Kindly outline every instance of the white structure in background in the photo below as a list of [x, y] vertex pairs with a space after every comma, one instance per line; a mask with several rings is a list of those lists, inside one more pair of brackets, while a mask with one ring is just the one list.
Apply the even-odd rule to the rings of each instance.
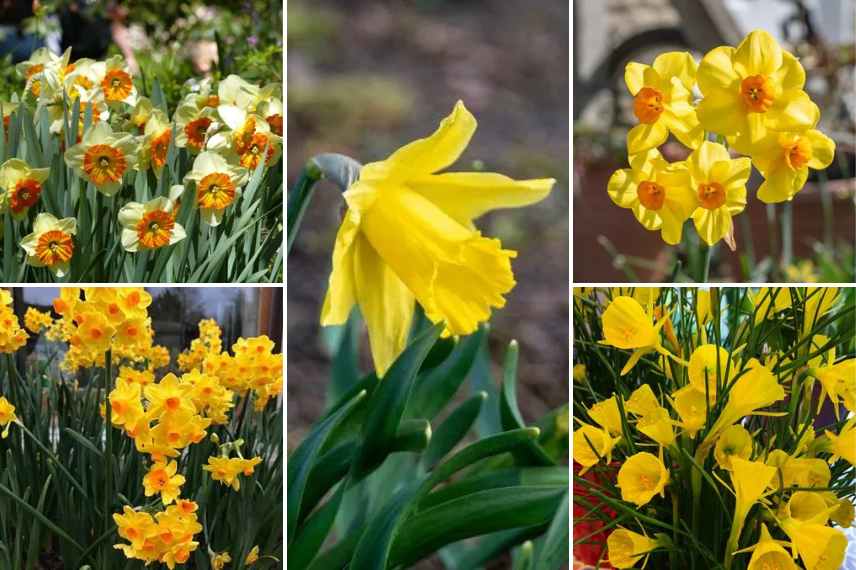
[[[811, 12], [817, 31], [826, 42], [832, 45], [852, 44], [856, 38], [854, 34], [854, 21], [856, 21], [856, 0], [806, 0], [805, 3]], [[723, 0], [744, 34], [759, 27], [767, 30], [782, 41], [780, 23], [793, 13], [793, 7], [791, 2], [784, 0]]]

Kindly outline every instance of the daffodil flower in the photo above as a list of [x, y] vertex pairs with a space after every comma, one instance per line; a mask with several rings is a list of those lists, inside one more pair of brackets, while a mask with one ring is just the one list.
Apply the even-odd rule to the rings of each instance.
[[620, 438], [611, 436], [607, 430], [588, 424], [582, 424], [573, 434], [573, 459], [583, 467], [579, 474], [585, 474], [590, 468], [598, 463], [602, 458], [608, 465], [611, 461], [613, 448]]
[[8, 436], [11, 424], [17, 421], [17, 418], [15, 414], [15, 406], [10, 403], [5, 397], [0, 396], [0, 425], [4, 428], [0, 437], [5, 440]]
[[617, 485], [621, 490], [621, 496], [623, 500], [634, 503], [639, 507], [646, 505], [656, 495], [665, 496], [665, 488], [670, 478], [669, 472], [662, 460], [663, 448], [660, 446], [660, 458], [648, 452], [640, 452], [631, 456], [622, 464], [617, 476]]
[[34, 267], [46, 267], [58, 277], [64, 277], [69, 270], [71, 260], [74, 250], [74, 243], [73, 239], [76, 232], [76, 221], [73, 217], [60, 220], [48, 213], [40, 213], [36, 218], [33, 225], [33, 232], [23, 238], [20, 244], [28, 255], [27, 262]]
[[856, 466], [856, 418], [852, 418], [846, 422], [837, 435], [829, 431], [824, 431], [829, 442], [828, 449], [832, 454], [829, 460], [831, 465], [841, 457], [852, 465], [850, 466]]
[[209, 137], [207, 145], [208, 149], [226, 153], [242, 166], [251, 170], [257, 167], [260, 161], [264, 160], [265, 164], [270, 165], [278, 159], [281, 145], [281, 138], [271, 132], [269, 124], [262, 117], [248, 112], [244, 109], [236, 106], [222, 104], [217, 107], [218, 116], [226, 128]]
[[105, 65], [104, 74], [99, 83], [101, 93], [103, 93], [103, 98], [109, 103], [125, 103], [133, 106], [137, 96], [137, 92], [130, 73], [124, 60], [121, 56], [117, 55], [107, 59], [104, 63]]
[[826, 313], [832, 308], [839, 296], [839, 289], [834, 287], [807, 287], [805, 291], [805, 306], [803, 318], [803, 335], [806, 336], [811, 333], [815, 326]]
[[169, 197], [159, 197], [144, 203], [130, 202], [121, 209], [118, 215], [118, 219], [123, 228], [121, 236], [122, 245], [126, 251], [133, 252], [149, 250], [175, 244], [186, 237], [185, 231], [181, 224], [176, 222], [176, 201], [184, 189], [182, 185], [176, 185], [171, 188]]
[[809, 128], [818, 122], [819, 110], [804, 91], [805, 71], [795, 57], [782, 49], [770, 34], [762, 30], [754, 30], [736, 47], [720, 46], [707, 53], [699, 65], [697, 79], [703, 98], [697, 108], [698, 119], [705, 130], [724, 135], [740, 135], [742, 146], [756, 144], [766, 136], [768, 131], [797, 131]]
[[159, 179], [167, 160], [168, 151], [172, 137], [172, 125], [164, 113], [158, 109], [154, 109], [145, 126], [143, 135], [139, 147], [139, 155], [137, 167], [140, 171], [145, 171], [150, 167]]
[[651, 66], [633, 62], [628, 63], [625, 69], [625, 82], [634, 99], [633, 111], [640, 124], [630, 130], [627, 137], [628, 154], [633, 155], [661, 145], [665, 142], [670, 132], [687, 147], [696, 148], [702, 141], [704, 135], [691, 102], [691, 90], [695, 84], [697, 67], [694, 58], [687, 52], [667, 52], [657, 56]]
[[206, 151], [199, 154], [194, 161], [192, 169], [185, 177], [185, 184], [189, 181], [195, 182], [195, 203], [200, 210], [202, 221], [211, 226], [218, 226], [222, 219], [225, 209], [234, 202], [247, 178], [248, 174], [245, 168], [229, 164], [225, 158], [214, 152]]
[[658, 534], [656, 539], [652, 539], [647, 536], [619, 527], [611, 533], [607, 539], [608, 559], [610, 565], [619, 569], [634, 568], [637, 562], [654, 550], [661, 547], [667, 547], [671, 545], [669, 539], [663, 534]]
[[742, 212], [746, 205], [746, 184], [751, 173], [751, 160], [746, 157], [732, 159], [725, 147], [721, 144], [705, 141], [691, 155], [687, 161], [690, 175], [690, 187], [696, 193], [698, 206], [692, 214], [693, 221], [700, 237], [707, 245], [713, 245], [723, 238], [734, 250], [733, 227], [732, 217]]
[[833, 161], [835, 149], [834, 141], [816, 129], [810, 129], [803, 132], [769, 132], [767, 136], [751, 148], [741, 150], [735, 143], [734, 148], [751, 156], [752, 162], [765, 179], [759, 188], [757, 195], [760, 200], [766, 203], [776, 203], [790, 201], [804, 186], [809, 174], [809, 168], [820, 170], [827, 168]]
[[805, 567], [814, 570], [839, 570], [843, 561], [848, 542], [846, 536], [841, 530], [831, 528], [822, 524], [810, 522], [804, 522], [791, 518], [786, 518], [780, 521], [780, 526], [790, 538], [792, 543], [792, 549], [798, 553]]
[[661, 346], [660, 339], [660, 330], [668, 319], [667, 315], [654, 324], [652, 316], [648, 314], [636, 300], [630, 297], [620, 296], [614, 299], [603, 313], [602, 318], [604, 338], [600, 343], [622, 349], [630, 349], [634, 351], [622, 370], [621, 375], [627, 374], [636, 364], [643, 355], [654, 351], [674, 359], [678, 359]]
[[750, 433], [741, 425], [735, 424], [725, 429], [718, 437], [714, 450], [714, 457], [721, 468], [728, 471], [732, 471], [732, 459], [736, 457], [746, 460], [750, 458], [753, 448], [753, 441]]
[[[839, 406], [843, 399], [846, 404], [849, 397], [856, 392], [856, 358], [848, 358], [837, 363], [828, 365], [809, 368], [808, 372], [821, 383], [822, 388], [818, 403], [817, 413], [819, 414], [826, 397], [833, 405], [836, 418], [840, 417]], [[833, 353], [828, 356], [835, 360], [834, 347], [829, 350]], [[848, 408], [853, 410], [852, 400]]]
[[179, 105], [174, 116], [176, 131], [176, 146], [180, 148], [186, 148], [195, 155], [204, 150], [208, 136], [208, 131], [216, 118], [214, 109], [210, 107], [199, 108], [194, 104], [184, 103]]
[[615, 394], [613, 396], [600, 402], [595, 403], [588, 411], [589, 415], [596, 423], [609, 432], [613, 437], [622, 434], [622, 424]]
[[690, 384], [676, 391], [671, 396], [671, 404], [680, 417], [681, 421], [680, 426], [691, 438], [695, 436], [699, 430], [703, 427], [706, 421], [706, 414], [707, 406], [705, 393], [700, 391]]
[[748, 548], [737, 551], [734, 553], [752, 552], [752, 556], [749, 563], [747, 570], [765, 570], [771, 568], [781, 570], [799, 570], [798, 566], [794, 563], [791, 556], [781, 544], [783, 541], [774, 540], [771, 535], [765, 523], [761, 523], [761, 536], [756, 544]]
[[414, 314], [414, 300], [420, 303], [431, 322], [443, 322], [451, 335], [468, 335], [490, 317], [491, 310], [505, 305], [504, 297], [515, 285], [510, 261], [517, 252], [503, 249], [499, 240], [485, 237], [474, 227], [472, 220], [493, 209], [526, 206], [547, 197], [555, 181], [550, 179], [516, 181], [498, 174], [461, 172], [437, 174], [459, 158], [476, 129], [476, 120], [460, 101], [430, 137], [412, 142], [396, 151], [385, 160], [364, 165], [357, 180], [343, 193], [348, 208], [337, 236], [333, 256], [333, 267], [321, 318], [322, 325], [344, 324], [355, 304], [359, 306], [369, 330], [371, 350], [377, 372], [382, 376], [405, 346]]
[[762, 287], [756, 292], [749, 290], [748, 296], [755, 308], [755, 325], [791, 307], [792, 305], [791, 290], [784, 288], [778, 288]]
[[750, 510], [763, 496], [776, 473], [776, 468], [767, 465], [759, 461], [750, 461], [734, 456], [731, 461], [731, 480], [736, 499], [732, 525], [726, 549], [725, 568], [729, 569], [733, 555], [737, 549], [738, 541], [747, 517]]
[[[690, 384], [702, 394], [709, 394], [711, 402], [715, 401], [718, 383], [725, 387], [736, 372], [736, 368], [731, 360], [731, 356], [724, 348], [711, 344], [705, 344], [696, 348], [690, 357], [687, 370]], [[729, 377], [725, 377], [727, 370]]]
[[647, 230], [661, 230], [662, 239], [669, 244], [674, 245], [680, 242], [684, 220], [688, 219], [699, 203], [691, 189], [687, 167], [684, 162], [669, 164], [656, 149], [650, 149], [630, 157], [630, 169], [620, 169], [613, 173], [608, 182], [607, 191], [613, 202], [620, 207], [631, 209], [635, 217]]
[[661, 407], [659, 402], [649, 384], [641, 384], [632, 394], [630, 398], [625, 403], [625, 409], [630, 412], [639, 416], [645, 416], [657, 412]]
[[136, 156], [137, 144], [132, 135], [125, 133], [114, 133], [107, 122], [99, 122], [87, 131], [80, 142], [67, 150], [65, 154], [66, 164], [95, 186], [97, 190], [108, 196], [113, 196], [120, 190], [124, 174], [136, 166]]
[[675, 423], [671, 418], [667, 410], [663, 407], [659, 407], [654, 410], [641, 417], [636, 424], [636, 429], [656, 442], [661, 446], [667, 447], [672, 445], [675, 441], [674, 427]]
[[8, 160], [0, 166], [0, 190], [6, 191], [0, 197], [0, 212], [2, 212], [7, 206], [13, 218], [22, 219], [26, 216], [28, 209], [37, 203], [42, 192], [44, 183], [49, 176], [50, 168], [31, 168], [25, 161], [15, 158]]

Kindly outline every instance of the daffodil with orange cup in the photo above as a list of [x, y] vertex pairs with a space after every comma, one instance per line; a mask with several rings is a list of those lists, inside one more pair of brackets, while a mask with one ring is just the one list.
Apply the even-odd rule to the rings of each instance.
[[187, 236], [181, 224], [176, 222], [176, 201], [183, 191], [183, 186], [176, 185], [171, 188], [169, 197], [157, 197], [145, 203], [130, 202], [121, 209], [118, 215], [119, 221], [123, 228], [121, 238], [123, 247], [126, 251], [135, 252], [156, 249], [179, 242]]
[[208, 151], [199, 154], [194, 161], [192, 170], [185, 176], [185, 182], [193, 182], [195, 186], [195, 202], [200, 211], [203, 222], [212, 226], [220, 225], [225, 209], [232, 204], [240, 193], [240, 189], [247, 180], [248, 174], [245, 168], [231, 164], [219, 154]]
[[58, 219], [49, 213], [40, 213], [36, 218], [33, 225], [33, 232], [22, 239], [20, 244], [27, 254], [27, 262], [34, 267], [46, 267], [58, 277], [63, 277], [68, 273], [72, 256], [74, 252], [74, 236], [77, 230], [75, 218]]
[[50, 173], [50, 168], [32, 168], [22, 160], [13, 157], [0, 166], [0, 212], [8, 208], [13, 218], [21, 219], [25, 217], [29, 209], [38, 202], [43, 189], [43, 185]]
[[107, 59], [104, 63], [104, 72], [99, 84], [100, 90], [103, 94], [105, 100], [109, 103], [123, 103], [134, 104], [137, 94], [136, 88], [133, 83], [133, 79], [124, 60], [121, 56], [117, 55]]
[[123, 176], [136, 165], [136, 155], [137, 143], [132, 135], [125, 133], [115, 133], [107, 122], [99, 122], [87, 131], [80, 142], [67, 150], [65, 154], [66, 164], [95, 186], [97, 190], [108, 196], [113, 196], [119, 191], [122, 185]]

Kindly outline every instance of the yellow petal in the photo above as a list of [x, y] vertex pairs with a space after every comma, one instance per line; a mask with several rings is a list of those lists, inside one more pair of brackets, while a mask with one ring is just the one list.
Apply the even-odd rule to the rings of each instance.
[[805, 71], [798, 59], [788, 52], [783, 51], [783, 64], [770, 78], [774, 84], [780, 85], [782, 89], [786, 90], [795, 89], [803, 89], [805, 82]]
[[694, 212], [693, 217], [695, 226], [699, 235], [704, 242], [709, 245], [713, 245], [730, 233], [732, 226], [732, 222], [731, 217], [725, 208], [719, 208], [715, 210], [710, 210], [700, 207]]
[[356, 300], [356, 296], [354, 280], [354, 243], [358, 234], [359, 228], [350, 210], [346, 215], [337, 233], [333, 254], [333, 267], [329, 278], [328, 289], [324, 301], [321, 316], [321, 324], [325, 326], [343, 324], [347, 319]]
[[612, 174], [608, 182], [607, 189], [609, 196], [615, 204], [623, 208], [631, 208], [638, 200], [637, 189], [638, 185], [634, 182], [630, 169], [619, 169]]
[[695, 84], [697, 67], [695, 60], [689, 52], [676, 52], [663, 53], [657, 56], [652, 65], [661, 77], [668, 80], [675, 76], [689, 90]]
[[825, 169], [832, 163], [835, 151], [835, 145], [834, 141], [819, 131], [813, 129], [806, 132], [803, 136], [810, 141], [812, 152], [812, 157], [808, 163], [809, 167], [815, 169]]
[[653, 347], [657, 342], [658, 334], [653, 325], [651, 318], [637, 301], [631, 297], [619, 296], [612, 301], [602, 315], [602, 328], [605, 338], [604, 343], [624, 349], [647, 347]]
[[668, 129], [662, 120], [659, 120], [652, 124], [640, 124], [634, 127], [628, 132], [627, 139], [628, 154], [633, 155], [662, 145], [668, 137]]
[[717, 89], [724, 89], [732, 91], [736, 91], [740, 78], [734, 69], [733, 61], [734, 48], [729, 46], [720, 46], [709, 51], [702, 59], [697, 71], [697, 79], [699, 87], [705, 97], [711, 92]]
[[658, 212], [646, 208], [638, 201], [632, 205], [632, 210], [637, 220], [648, 230], [655, 230], [661, 228], [662, 220]]
[[743, 77], [758, 75], [771, 75], [782, 66], [783, 58], [781, 47], [769, 33], [763, 30], [754, 30], [748, 34], [735, 50], [733, 58], [735, 71]]
[[807, 169], [801, 169], [801, 171], [794, 171], [785, 167], [781, 167], [771, 171], [758, 190], [758, 199], [765, 203], [770, 204], [791, 200], [796, 193], [801, 189], [806, 179], [800, 176], [800, 172], [804, 172], [807, 177]]
[[515, 252], [502, 249], [499, 240], [489, 239], [455, 221], [437, 206], [421, 195], [405, 188], [383, 188], [384, 200], [379, 200], [363, 215], [361, 228], [371, 245], [398, 276], [412, 291], [430, 319], [435, 322], [444, 321], [451, 334], [469, 334], [475, 331], [479, 324], [490, 317], [491, 308], [504, 306], [504, 296], [515, 285], [510, 262]]
[[692, 178], [692, 184], [696, 185], [702, 182], [708, 181], [710, 177], [710, 172], [714, 164], [718, 162], [730, 160], [730, 156], [723, 145], [709, 141], [704, 141], [690, 156], [688, 160], [689, 171]]
[[624, 78], [630, 94], [635, 96], [644, 85], [644, 71], [650, 66], [635, 62], [630, 62], [626, 65]]
[[807, 94], [801, 90], [790, 90], [782, 93], [765, 115], [765, 123], [768, 128], [778, 131], [785, 131], [802, 130], [813, 127], [819, 119], [820, 111], [816, 104], [812, 102]]
[[408, 181], [407, 186], [425, 197], [461, 224], [467, 225], [474, 219], [494, 209], [523, 207], [541, 201], [551, 192], [555, 179], [515, 180], [503, 175], [494, 173], [484, 173], [456, 172], [424, 176]]
[[734, 135], [745, 128], [745, 113], [737, 91], [716, 87], [708, 90], [696, 108], [696, 112], [698, 119], [705, 130], [724, 135]]
[[462, 102], [458, 100], [451, 114], [442, 120], [437, 130], [427, 138], [419, 139], [408, 144], [395, 151], [385, 161], [390, 169], [390, 175], [399, 179], [433, 173], [447, 167], [456, 161], [465, 149], [477, 127], [476, 119], [466, 108]]
[[354, 281], [356, 297], [368, 330], [371, 351], [376, 370], [379, 377], [383, 375], [406, 346], [414, 311], [414, 296], [406, 286], [384, 262], [364, 237], [358, 235], [354, 244]]

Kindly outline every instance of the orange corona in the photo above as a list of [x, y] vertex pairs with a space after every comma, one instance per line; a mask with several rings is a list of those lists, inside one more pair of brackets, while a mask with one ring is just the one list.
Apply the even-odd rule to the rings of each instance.
[[197, 189], [197, 203], [202, 208], [207, 208], [217, 210], [221, 210], [225, 208], [233, 202], [235, 197], [235, 186], [227, 174], [221, 173], [213, 173], [205, 176], [199, 181]]
[[97, 144], [89, 147], [84, 155], [83, 164], [83, 170], [94, 184], [98, 185], [102, 185], [109, 182], [119, 182], [127, 168], [127, 163], [124, 156], [121, 151], [109, 145], [101, 144]]

